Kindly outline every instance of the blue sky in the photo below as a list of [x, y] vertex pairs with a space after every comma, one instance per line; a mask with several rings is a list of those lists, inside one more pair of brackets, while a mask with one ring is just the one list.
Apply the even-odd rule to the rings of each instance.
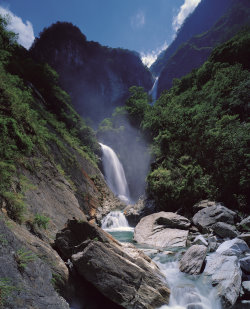
[[104, 45], [112, 47], [119, 47], [137, 51], [142, 55], [145, 62], [152, 62], [160, 51], [168, 46], [171, 42], [176, 32], [188, 14], [196, 7], [200, 0], [87, 0], [23, 0], [3, 0], [0, 4], [0, 14], [4, 14], [9, 13], [10, 19], [10, 29], [19, 32], [19, 42], [28, 49], [35, 37], [46, 27], [57, 21], [68, 21], [79, 27], [86, 36], [88, 40], [96, 41]]

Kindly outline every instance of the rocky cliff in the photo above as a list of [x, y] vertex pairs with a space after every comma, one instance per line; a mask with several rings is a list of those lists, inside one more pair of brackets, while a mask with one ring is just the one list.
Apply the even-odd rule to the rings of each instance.
[[69, 23], [58, 22], [42, 32], [31, 48], [32, 55], [40, 61], [49, 63], [60, 75], [60, 83], [71, 95], [73, 104], [80, 115], [91, 120], [93, 125], [110, 115], [115, 107], [123, 105], [129, 94], [127, 89], [134, 85], [142, 86], [148, 91], [152, 85], [152, 79], [151, 74], [143, 65], [138, 54], [135, 52], [118, 48], [115, 49], [102, 46], [98, 43], [92, 41], [88, 41], [78, 28]]

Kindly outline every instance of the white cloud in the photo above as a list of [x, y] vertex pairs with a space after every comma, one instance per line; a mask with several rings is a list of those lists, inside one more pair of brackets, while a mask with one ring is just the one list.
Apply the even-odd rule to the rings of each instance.
[[165, 41], [163, 44], [163, 45], [148, 53], [143, 53], [143, 52], [140, 54], [143, 64], [149, 67], [155, 62], [158, 56], [163, 50], [167, 49], [168, 45]]
[[131, 23], [132, 28], [136, 29], [141, 28], [143, 27], [146, 21], [145, 16], [145, 14], [141, 11], [140, 10], [137, 14], [132, 17], [130, 21]]
[[173, 19], [173, 23], [172, 23], [174, 31], [177, 32], [178, 30], [181, 26], [188, 15], [191, 14], [200, 2], [202, 0], [185, 0], [184, 4], [180, 7], [178, 14]]
[[4, 8], [0, 6], [0, 14], [3, 16], [7, 16], [8, 24], [7, 29], [14, 32], [19, 35], [18, 36], [18, 43], [25, 47], [27, 49], [31, 46], [35, 38], [32, 24], [28, 21], [27, 20], [25, 24], [21, 18], [15, 15], [8, 9]]

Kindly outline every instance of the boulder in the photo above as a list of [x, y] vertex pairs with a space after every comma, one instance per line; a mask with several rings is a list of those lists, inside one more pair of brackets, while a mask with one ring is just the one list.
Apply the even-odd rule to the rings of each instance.
[[250, 216], [248, 216], [248, 217], [244, 219], [239, 223], [238, 228], [240, 231], [246, 232], [250, 232]]
[[226, 308], [234, 305], [239, 295], [241, 286], [241, 271], [238, 260], [237, 256], [228, 256], [220, 254], [216, 252], [207, 257], [207, 261], [206, 266], [203, 273], [205, 276], [210, 277], [213, 286], [217, 287], [217, 292], [221, 299], [223, 304]]
[[244, 298], [248, 298], [249, 300], [250, 294], [250, 281], [243, 281], [242, 284], [242, 289], [244, 294]]
[[246, 274], [250, 274], [250, 256], [246, 256], [248, 257], [245, 257], [241, 259], [240, 258], [240, 262], [239, 260], [241, 268]]
[[237, 237], [240, 239], [244, 240], [248, 245], [249, 247], [250, 245], [250, 233], [244, 233], [242, 234], [241, 234]]
[[198, 228], [202, 233], [207, 233], [215, 223], [220, 222], [225, 222], [229, 224], [233, 225], [238, 215], [234, 212], [225, 207], [219, 204], [213, 206], [207, 207], [197, 212], [194, 216], [192, 220], [193, 222]]
[[155, 205], [154, 201], [150, 200], [147, 200], [140, 198], [138, 202], [136, 204], [132, 205], [128, 205], [124, 210], [124, 214], [127, 219], [130, 226], [135, 227], [142, 217], [149, 215], [155, 212]]
[[173, 247], [185, 247], [187, 242], [188, 230], [187, 230], [190, 225], [190, 221], [184, 217], [170, 212], [159, 212], [142, 218], [138, 224], [135, 228], [134, 235], [134, 240], [141, 244], [145, 244], [156, 247], [160, 248]]
[[239, 233], [237, 231], [235, 226], [228, 224], [224, 222], [217, 222], [211, 227], [216, 235], [217, 235], [222, 238], [233, 238], [237, 237]]
[[218, 247], [219, 246], [218, 241], [216, 236], [209, 236], [207, 240], [208, 242], [208, 248], [209, 252], [213, 252], [216, 251], [216, 250]]
[[78, 222], [73, 220], [68, 222], [67, 227], [59, 233], [58, 232], [55, 244], [64, 257], [69, 256], [78, 274], [93, 285], [105, 296], [117, 304], [125, 308], [156, 308], [168, 303], [170, 291], [165, 281], [164, 275], [161, 273], [155, 263], [141, 251], [137, 249], [131, 244], [122, 244], [117, 241], [108, 234], [96, 226], [86, 222]]
[[199, 212], [198, 211], [208, 207], [215, 206], [219, 204], [218, 202], [206, 200], [203, 200], [197, 203], [193, 206], [193, 213]]
[[208, 243], [202, 235], [198, 235], [198, 237], [197, 235], [192, 243], [194, 245], [203, 245], [207, 247], [208, 245]]
[[179, 268], [181, 272], [183, 272], [187, 273], [191, 275], [196, 275], [200, 274], [205, 260], [207, 251], [207, 247], [203, 245], [192, 245], [186, 252], [182, 258], [179, 263]]
[[244, 253], [249, 252], [249, 248], [245, 241], [241, 240], [242, 239], [234, 238], [236, 239], [226, 241], [221, 244], [216, 251], [218, 253], [224, 255], [231, 256], [235, 256], [239, 257], [243, 255]]

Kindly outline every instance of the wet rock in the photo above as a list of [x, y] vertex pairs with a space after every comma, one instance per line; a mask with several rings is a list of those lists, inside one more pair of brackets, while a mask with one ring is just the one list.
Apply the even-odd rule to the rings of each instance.
[[207, 257], [207, 261], [206, 266], [204, 270], [204, 275], [211, 278], [212, 285], [216, 287], [218, 295], [221, 299], [224, 306], [226, 307], [230, 307], [234, 305], [239, 295], [241, 286], [241, 271], [237, 256], [228, 256], [219, 254], [217, 252]]
[[127, 219], [129, 223], [129, 225], [134, 227], [139, 222], [141, 218], [151, 214], [154, 213], [156, 208], [155, 205], [154, 201], [150, 200], [140, 199], [139, 200], [136, 204], [132, 205], [128, 205], [124, 210], [124, 214]]
[[203, 245], [207, 247], [208, 245], [208, 243], [202, 235], [198, 235], [198, 237], [197, 235], [192, 243], [194, 245]]
[[233, 225], [236, 219], [237, 215], [236, 213], [232, 211], [225, 207], [219, 204], [213, 206], [207, 207], [197, 212], [194, 216], [192, 220], [193, 222], [198, 228], [202, 233], [207, 233], [215, 223], [220, 222], [225, 222], [229, 224]]
[[188, 234], [188, 230], [186, 230], [190, 225], [189, 220], [181, 216], [174, 213], [168, 212], [159, 212], [142, 218], [138, 224], [135, 228], [134, 236], [134, 240], [139, 243], [153, 246], [161, 248], [170, 247], [185, 247], [186, 245]]
[[250, 256], [247, 256], [247, 257], [240, 259], [239, 263], [240, 262], [241, 269], [245, 272], [245, 273], [250, 274]]
[[241, 240], [242, 239], [234, 238], [236, 239], [226, 241], [221, 244], [216, 251], [218, 253], [224, 255], [241, 257], [240, 256], [247, 252], [249, 252], [249, 248], [245, 241]]
[[68, 226], [57, 235], [56, 244], [58, 248], [64, 256], [70, 256], [73, 264], [79, 274], [86, 280], [90, 282], [105, 296], [125, 308], [155, 308], [168, 303], [169, 296], [170, 292], [163, 276], [156, 265], [152, 260], [141, 251], [137, 249], [131, 244], [122, 244], [118, 242], [98, 227], [85, 222], [69, 221]]
[[238, 236], [238, 233], [235, 226], [228, 224], [224, 222], [217, 222], [211, 227], [216, 235], [217, 235], [222, 238], [234, 238]]
[[250, 216], [248, 216], [248, 217], [244, 219], [239, 223], [238, 228], [240, 231], [246, 232], [250, 232]]
[[186, 252], [182, 258], [179, 263], [179, 268], [181, 272], [183, 272], [187, 273], [191, 275], [196, 275], [200, 274], [205, 260], [207, 251], [207, 247], [203, 245], [192, 245]]

